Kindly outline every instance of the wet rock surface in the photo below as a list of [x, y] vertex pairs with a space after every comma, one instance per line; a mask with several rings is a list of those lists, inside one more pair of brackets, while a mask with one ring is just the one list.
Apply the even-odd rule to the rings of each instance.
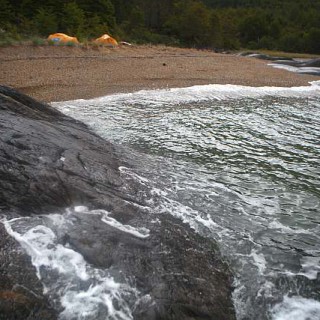
[[319, 68], [320, 66], [320, 59], [318, 58], [314, 59], [296, 60], [286, 60], [278, 62], [284, 64], [299, 67], [312, 67]]
[[290, 66], [295, 68], [295, 72], [299, 73], [300, 74], [306, 74], [318, 76], [320, 75], [320, 59], [316, 58], [318, 59], [311, 59], [297, 60], [293, 59], [289, 60], [277, 60], [273, 62], [274, 64]]
[[244, 52], [239, 54], [242, 56], [246, 56], [255, 58], [265, 60], [271, 61], [273, 64], [280, 65], [288, 66], [296, 68], [295, 71], [296, 72], [300, 74], [307, 74], [311, 75], [318, 76], [320, 75], [320, 60], [319, 58], [311, 59], [298, 59], [283, 57], [277, 57], [264, 54], [248, 52]]
[[0, 187], [1, 208], [14, 208], [21, 214], [42, 213], [46, 211], [64, 207], [77, 203], [89, 203], [106, 207], [110, 209], [117, 205], [118, 199], [127, 196], [115, 192], [122, 183], [117, 172], [118, 162], [114, 155], [113, 146], [89, 131], [85, 125], [65, 116], [48, 105], [44, 105], [13, 90], [2, 87], [0, 91], [0, 109], [1, 113], [0, 132], [0, 172], [1, 176]]
[[35, 268], [32, 266], [30, 257], [21, 249], [19, 244], [7, 233], [2, 223], [0, 226], [0, 320], [27, 319], [34, 319], [41, 320], [45, 319], [52, 320], [57, 318], [56, 314], [47, 298], [43, 296], [43, 288], [41, 283], [37, 277]]
[[[57, 231], [59, 243], [67, 245], [82, 255], [88, 264], [95, 268], [108, 269], [111, 275], [117, 280], [129, 279], [142, 295], [148, 295], [153, 303], [138, 303], [132, 311], [133, 319], [235, 319], [234, 309], [231, 301], [232, 279], [228, 267], [222, 260], [215, 244], [212, 240], [201, 237], [190, 228], [174, 217], [165, 214], [154, 216], [136, 197], [135, 190], [139, 190], [140, 186], [125, 188], [126, 182], [122, 179], [118, 168], [121, 164], [113, 146], [92, 132], [83, 124], [62, 114], [49, 106], [36, 101], [9, 88], [0, 86], [0, 213], [4, 216], [13, 217], [59, 213], [63, 214], [66, 208], [83, 205], [91, 209], [105, 209], [121, 224], [149, 228], [149, 236], [141, 238], [106, 223], [102, 223], [99, 214], [90, 215], [75, 211], [69, 217], [68, 227]], [[58, 316], [53, 310], [48, 297], [42, 295], [42, 285], [30, 260], [16, 241], [7, 234], [2, 224], [0, 224], [0, 313], [4, 319], [54, 319]], [[61, 311], [59, 306], [54, 309]]]
[[243, 52], [238, 55], [242, 56], [246, 56], [255, 58], [265, 60], [275, 61], [278, 60], [293, 60], [291, 59], [280, 57], [272, 56], [265, 54], [257, 53], [249, 51], [250, 52]]

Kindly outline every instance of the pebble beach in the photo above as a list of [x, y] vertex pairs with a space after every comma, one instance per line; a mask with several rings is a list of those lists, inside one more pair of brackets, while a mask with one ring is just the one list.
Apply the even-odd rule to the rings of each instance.
[[185, 49], [162, 46], [120, 46], [115, 48], [97, 47], [75, 47], [22, 45], [0, 48], [0, 62], [1, 66], [0, 83], [13, 87], [35, 98], [45, 102], [63, 101], [78, 99], [86, 99], [118, 93], [125, 93], [149, 89], [159, 89], [210, 84], [231, 84], [257, 87], [262, 86], [290, 87], [297, 86], [307, 86], [312, 81], [320, 80], [320, 77], [296, 74], [285, 70], [276, 69], [268, 65], [268, 61], [261, 60], [250, 57], [245, 57], [234, 54], [218, 53], [208, 50]]

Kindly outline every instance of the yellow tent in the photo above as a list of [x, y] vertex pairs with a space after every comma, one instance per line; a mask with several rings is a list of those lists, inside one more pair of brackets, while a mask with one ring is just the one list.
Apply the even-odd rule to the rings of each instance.
[[47, 39], [48, 41], [52, 41], [53, 43], [62, 44], [69, 44], [67, 43], [79, 44], [79, 42], [77, 38], [76, 37], [72, 37], [62, 33], [54, 33], [56, 34], [51, 34]]
[[93, 42], [96, 44], [111, 46], [118, 46], [118, 42], [113, 38], [107, 34], [102, 35], [100, 38], [95, 39]]

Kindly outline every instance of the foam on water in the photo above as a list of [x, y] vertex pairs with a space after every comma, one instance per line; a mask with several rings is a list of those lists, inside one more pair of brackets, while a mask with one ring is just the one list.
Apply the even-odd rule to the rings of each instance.
[[89, 210], [85, 207], [77, 207], [73, 209], [68, 209], [64, 215], [60, 214], [45, 215], [40, 217], [26, 217], [2, 221], [8, 233], [17, 240], [25, 251], [29, 254], [36, 269], [37, 275], [44, 285], [44, 293], [49, 294], [60, 313], [59, 318], [65, 320], [87, 319], [89, 320], [96, 319], [125, 320], [132, 319], [132, 309], [135, 303], [146, 297], [142, 297], [136, 289], [128, 284], [116, 282], [106, 269], [98, 269], [93, 267], [85, 261], [82, 255], [69, 247], [68, 243], [62, 244], [59, 238], [62, 232], [68, 233], [68, 227], [72, 222], [72, 213], [77, 211], [77, 215], [84, 214], [100, 215], [102, 221], [122, 231], [144, 238], [148, 236], [148, 230], [143, 228], [139, 230], [127, 225], [122, 225], [114, 219], [107, 217], [109, 213], [103, 210]]
[[[290, 88], [264, 87], [259, 88], [229, 85], [212, 85], [162, 90], [141, 91], [128, 94], [120, 94], [89, 100], [80, 100], [52, 104], [65, 113], [85, 122], [103, 137], [124, 146], [124, 158], [134, 165], [132, 169], [120, 166], [119, 170], [126, 182], [130, 183], [130, 178], [141, 185], [139, 195], [152, 209], [153, 214], [169, 213], [180, 219], [202, 235], [217, 240], [221, 251], [233, 270], [235, 290], [233, 296], [238, 320], [270, 320], [270, 309], [286, 295], [294, 293], [303, 297], [307, 303], [317, 296], [311, 289], [317, 290], [316, 281], [320, 271], [318, 243], [320, 238], [319, 217], [316, 213], [319, 209], [320, 199], [318, 195], [319, 177], [317, 169], [319, 165], [319, 112], [320, 82], [313, 82], [310, 86]], [[281, 303], [274, 310], [280, 312]], [[315, 312], [320, 320], [320, 314], [316, 308]]]
[[319, 320], [320, 308], [320, 302], [312, 299], [306, 299], [299, 296], [289, 297], [285, 296], [283, 301], [275, 306], [272, 310], [272, 320]]
[[272, 220], [274, 221], [270, 222], [268, 226], [273, 229], [278, 229], [282, 231], [282, 232], [289, 233], [295, 233], [300, 234], [298, 233], [305, 234], [310, 234], [310, 231], [301, 229], [294, 229], [284, 225], [278, 221], [276, 220]]
[[88, 100], [79, 99], [79, 100], [60, 102], [54, 102], [51, 104], [55, 107], [66, 109], [75, 107], [93, 105], [97, 107], [108, 104], [108, 105], [117, 104], [123, 102], [133, 104], [161, 105], [162, 103], [173, 105], [184, 103], [198, 102], [212, 100], [221, 100], [247, 98], [260, 98], [266, 96], [293, 97], [310, 97], [320, 95], [320, 81], [312, 81], [309, 86], [291, 87], [255, 87], [236, 85], [221, 85], [217, 84], [209, 85], [200, 85], [183, 88], [177, 88], [154, 90], [142, 90], [134, 93], [116, 94]]
[[275, 68], [286, 70], [292, 72], [298, 72], [299, 68], [294, 66], [287, 65], [281, 64], [271, 63], [267, 65], [274, 67]]
[[122, 231], [133, 235], [140, 238], [145, 238], [149, 236], [149, 231], [148, 229], [143, 227], [137, 228], [127, 225], [121, 223], [117, 220], [109, 216], [110, 214], [111, 213], [105, 210], [88, 210], [88, 208], [84, 206], [78, 206], [74, 208], [76, 212], [80, 212], [85, 214], [98, 215], [101, 217], [101, 221], [117, 229]]
[[263, 254], [262, 253], [258, 253], [256, 249], [253, 249], [250, 255], [250, 258], [251, 256], [253, 260], [255, 265], [256, 265], [258, 269], [260, 274], [262, 274], [264, 273], [266, 269], [267, 263]]
[[320, 72], [320, 68], [318, 67], [297, 67], [288, 65], [273, 63], [267, 65], [271, 66], [275, 68], [282, 69], [292, 72], [301, 73], [303, 74], [306, 73], [318, 75]]
[[[246, 319], [249, 306], [244, 302], [248, 298], [243, 298], [246, 287], [242, 286], [244, 276], [252, 280], [256, 279], [255, 284], [260, 286], [256, 294], [259, 297], [263, 297], [272, 301], [272, 293], [279, 293], [279, 288], [276, 288], [273, 282], [277, 276], [277, 272], [270, 272], [270, 258], [267, 259], [265, 255], [262, 251], [263, 247], [257, 241], [255, 234], [268, 229], [274, 237], [282, 236], [284, 233], [289, 235], [307, 235], [312, 233], [307, 230], [297, 228], [293, 229], [281, 223], [273, 217], [275, 214], [279, 214], [281, 206], [278, 202], [273, 203], [270, 198], [266, 203], [264, 198], [260, 198], [251, 199], [243, 194], [240, 194], [222, 184], [211, 181], [209, 186], [207, 181], [201, 181], [199, 175], [195, 188], [191, 183], [181, 181], [176, 187], [174, 181], [172, 180], [173, 185], [171, 189], [168, 188], [162, 189], [157, 180], [158, 188], [148, 179], [138, 174], [131, 169], [122, 167], [121, 172], [132, 177], [135, 181], [141, 181], [145, 184], [149, 184], [150, 190], [153, 200], [160, 198], [161, 200], [153, 204], [153, 206], [159, 213], [164, 212], [169, 213], [175, 216], [191, 226], [194, 230], [202, 234], [213, 237], [218, 241], [223, 252], [228, 255], [228, 259], [232, 258], [240, 266], [238, 271], [241, 270], [236, 276], [240, 278], [235, 278], [235, 287], [240, 287], [235, 290], [234, 296], [234, 302], [237, 307], [238, 319]], [[227, 203], [229, 198], [237, 203], [239, 201], [246, 203], [251, 210], [255, 208], [259, 209], [261, 217], [257, 215], [252, 215], [246, 212], [245, 207], [235, 207], [241, 214], [237, 222], [233, 216], [232, 224], [224, 214], [223, 208], [217, 210], [217, 215], [211, 215], [207, 214], [205, 208], [196, 210], [171, 197], [175, 194], [174, 190], [200, 194], [205, 198], [215, 196], [218, 201], [222, 196]], [[303, 257], [300, 262], [302, 269], [291, 275], [287, 274], [289, 277], [294, 276], [301, 275], [311, 279], [316, 279], [319, 270], [318, 259], [310, 257]], [[252, 236], [241, 227], [250, 228], [249, 223], [253, 225]], [[251, 252], [238, 253], [238, 250], [243, 250], [247, 246], [251, 248]], [[274, 209], [264, 208], [267, 205], [275, 207]], [[242, 239], [234, 236], [236, 231]], [[236, 209], [231, 207], [227, 210], [231, 212]], [[191, 168], [186, 166], [185, 170], [190, 172]], [[300, 200], [297, 198], [297, 205], [301, 205]], [[218, 206], [217, 202], [213, 202], [212, 205]], [[263, 224], [259, 226], [259, 219]], [[248, 263], [255, 267], [252, 269]], [[272, 215], [267, 213], [273, 211]], [[235, 197], [240, 200], [235, 201]], [[282, 274], [281, 269], [278, 274]], [[152, 202], [148, 202], [152, 206]], [[248, 217], [241, 217], [244, 215]]]
[[305, 275], [304, 276], [311, 280], [316, 280], [317, 278], [318, 273], [320, 273], [320, 258], [318, 257], [310, 257], [306, 256], [308, 257], [302, 257], [301, 262], [300, 260], [301, 266], [301, 271], [297, 274], [301, 275]]

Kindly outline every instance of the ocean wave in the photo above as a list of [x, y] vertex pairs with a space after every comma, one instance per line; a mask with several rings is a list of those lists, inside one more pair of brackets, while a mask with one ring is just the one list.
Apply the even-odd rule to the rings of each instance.
[[309, 86], [291, 87], [254, 87], [228, 84], [226, 85], [215, 84], [207, 85], [200, 85], [183, 88], [176, 88], [152, 90], [142, 90], [132, 93], [115, 94], [88, 100], [81, 99], [77, 100], [61, 102], [53, 102], [52, 105], [56, 107], [62, 107], [67, 108], [73, 106], [95, 105], [97, 107], [102, 105], [118, 103], [122, 101], [128, 104], [146, 104], [151, 105], [168, 104], [175, 105], [181, 103], [185, 103], [198, 102], [212, 100], [222, 100], [248, 98], [258, 98], [266, 96], [293, 97], [299, 98], [320, 96], [320, 81], [312, 81]]

